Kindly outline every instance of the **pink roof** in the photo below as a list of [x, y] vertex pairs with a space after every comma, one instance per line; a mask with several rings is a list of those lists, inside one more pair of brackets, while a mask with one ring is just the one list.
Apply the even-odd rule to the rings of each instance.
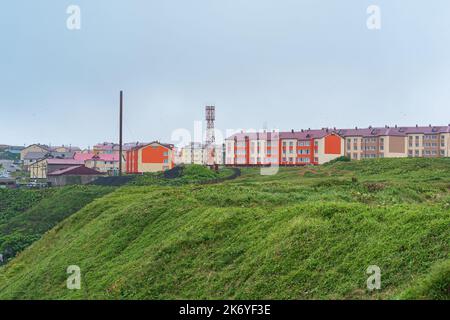
[[99, 154], [92, 157], [90, 158], [102, 161], [119, 161], [119, 154]]
[[282, 139], [291, 139], [306, 140], [314, 138], [318, 139], [322, 138], [327, 135], [332, 134], [336, 134], [338, 133], [331, 129], [323, 129], [319, 130], [310, 130], [282, 132], [266, 132], [268, 133], [261, 132], [255, 133], [257, 132], [243, 132], [235, 134], [228, 138], [228, 140], [233, 139], [236, 137], [238, 141], [243, 141], [247, 136], [251, 140], [268, 140], [273, 139], [271, 140]]
[[405, 136], [408, 134], [429, 134], [450, 133], [450, 125], [447, 126], [430, 126], [400, 127], [401, 126], [393, 127], [373, 127], [365, 128], [343, 129], [328, 129], [326, 128], [318, 130], [309, 130], [293, 131], [275, 133], [271, 132], [267, 133], [243, 132], [235, 134], [226, 139], [231, 140], [236, 137], [238, 141], [244, 141], [247, 136], [251, 140], [268, 140], [272, 134], [275, 140], [277, 134], [280, 139], [295, 139], [302, 140], [314, 138], [316, 140], [333, 133], [343, 137], [359, 136], [364, 137], [391, 136]]
[[96, 154], [91, 152], [89, 153], [75, 153], [74, 159], [80, 161], [83, 163], [88, 160], [90, 160], [94, 158], [97, 160], [104, 161], [119, 161], [119, 154]]
[[70, 165], [83, 165], [84, 163], [84, 161], [73, 159], [54, 159], [50, 158], [46, 160], [48, 164], [52, 164], [57, 165], [57, 164]]
[[73, 159], [85, 162], [84, 161], [92, 158], [95, 154], [90, 152], [88, 153], [86, 153], [76, 152]]

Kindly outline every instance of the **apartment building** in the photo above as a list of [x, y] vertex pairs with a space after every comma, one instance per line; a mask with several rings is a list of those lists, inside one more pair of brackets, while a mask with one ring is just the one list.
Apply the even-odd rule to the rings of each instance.
[[241, 132], [226, 139], [225, 156], [225, 165], [246, 166], [263, 166], [274, 164], [284, 166], [313, 165], [322, 164], [344, 155], [353, 160], [376, 158], [411, 157], [450, 157], [450, 126], [430, 126], [400, 127], [394, 126], [346, 129], [333, 129], [325, 128], [318, 130], [305, 130], [285, 132]]
[[342, 137], [332, 130], [324, 128], [320, 130], [308, 130], [285, 132], [256, 132], [248, 133], [242, 132], [234, 135], [226, 139], [226, 165], [235, 165], [265, 166], [273, 164], [283, 166], [289, 166], [315, 164], [322, 164], [338, 157], [342, 155], [344, 151], [344, 142]]
[[174, 146], [171, 144], [164, 144], [156, 141], [146, 145], [134, 147], [126, 152], [126, 172], [130, 174], [135, 174], [149, 172], [156, 172], [171, 169], [174, 167]]
[[407, 157], [450, 157], [450, 125], [448, 126], [444, 126], [412, 127], [406, 128], [407, 144]]
[[210, 159], [208, 159], [209, 152], [211, 157], [213, 157], [213, 163], [221, 165], [224, 163], [224, 145], [213, 145], [208, 147], [204, 144], [200, 143], [192, 143], [183, 147], [178, 150], [175, 158], [175, 164], [193, 164], [206, 165]]
[[406, 138], [404, 130], [399, 128], [391, 128], [387, 127], [381, 128], [374, 128], [370, 127], [368, 128], [342, 129], [337, 131], [345, 140], [345, 155], [353, 160], [358, 160], [370, 158], [397, 157], [406, 157]]

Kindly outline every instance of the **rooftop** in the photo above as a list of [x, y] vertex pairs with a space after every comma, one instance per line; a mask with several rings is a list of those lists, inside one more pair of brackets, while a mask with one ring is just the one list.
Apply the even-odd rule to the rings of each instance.
[[430, 126], [401, 127], [397, 126], [391, 127], [387, 126], [383, 127], [375, 127], [347, 129], [326, 128], [310, 130], [312, 129], [296, 131], [292, 130], [278, 133], [274, 131], [270, 132], [241, 132], [231, 136], [226, 140], [231, 140], [235, 138], [240, 141], [245, 139], [247, 137], [252, 140], [287, 139], [296, 139], [301, 140], [314, 138], [319, 139], [329, 134], [337, 134], [343, 137], [355, 136], [366, 137], [389, 136], [405, 136], [408, 134], [429, 134], [450, 133], [450, 125], [446, 126]]
[[88, 168], [83, 165], [79, 165], [77, 166], [73, 166], [66, 168], [60, 169], [47, 174], [49, 175], [47, 176], [53, 176], [72, 175], [102, 175], [104, 174], [100, 172], [90, 168]]

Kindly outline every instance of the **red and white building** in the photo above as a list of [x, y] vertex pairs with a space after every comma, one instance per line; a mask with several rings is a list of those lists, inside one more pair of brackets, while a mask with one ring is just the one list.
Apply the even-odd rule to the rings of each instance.
[[233, 135], [226, 139], [226, 165], [245, 166], [253, 166], [278, 165], [285, 166], [306, 165], [310, 164], [315, 165], [324, 163], [334, 159], [344, 154], [344, 139], [334, 131], [329, 129], [324, 129], [320, 130], [308, 130], [285, 132], [257, 132], [247, 133], [243, 132]]
[[403, 127], [395, 125], [393, 126], [346, 129], [333, 129], [325, 128], [318, 130], [307, 130], [284, 132], [256, 132], [249, 133], [241, 132], [226, 139], [226, 154], [225, 161], [226, 165], [241, 166], [264, 166], [272, 164], [283, 166], [314, 165], [322, 164], [344, 155], [353, 160], [372, 158], [417, 157], [450, 157], [450, 126], [427, 126]]

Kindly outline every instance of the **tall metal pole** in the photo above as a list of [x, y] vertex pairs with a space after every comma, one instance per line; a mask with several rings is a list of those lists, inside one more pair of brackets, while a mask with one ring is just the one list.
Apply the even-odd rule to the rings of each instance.
[[123, 117], [123, 93], [124, 92], [120, 91], [120, 120], [119, 147], [119, 176], [122, 176], [122, 142], [123, 144], [122, 137]]

